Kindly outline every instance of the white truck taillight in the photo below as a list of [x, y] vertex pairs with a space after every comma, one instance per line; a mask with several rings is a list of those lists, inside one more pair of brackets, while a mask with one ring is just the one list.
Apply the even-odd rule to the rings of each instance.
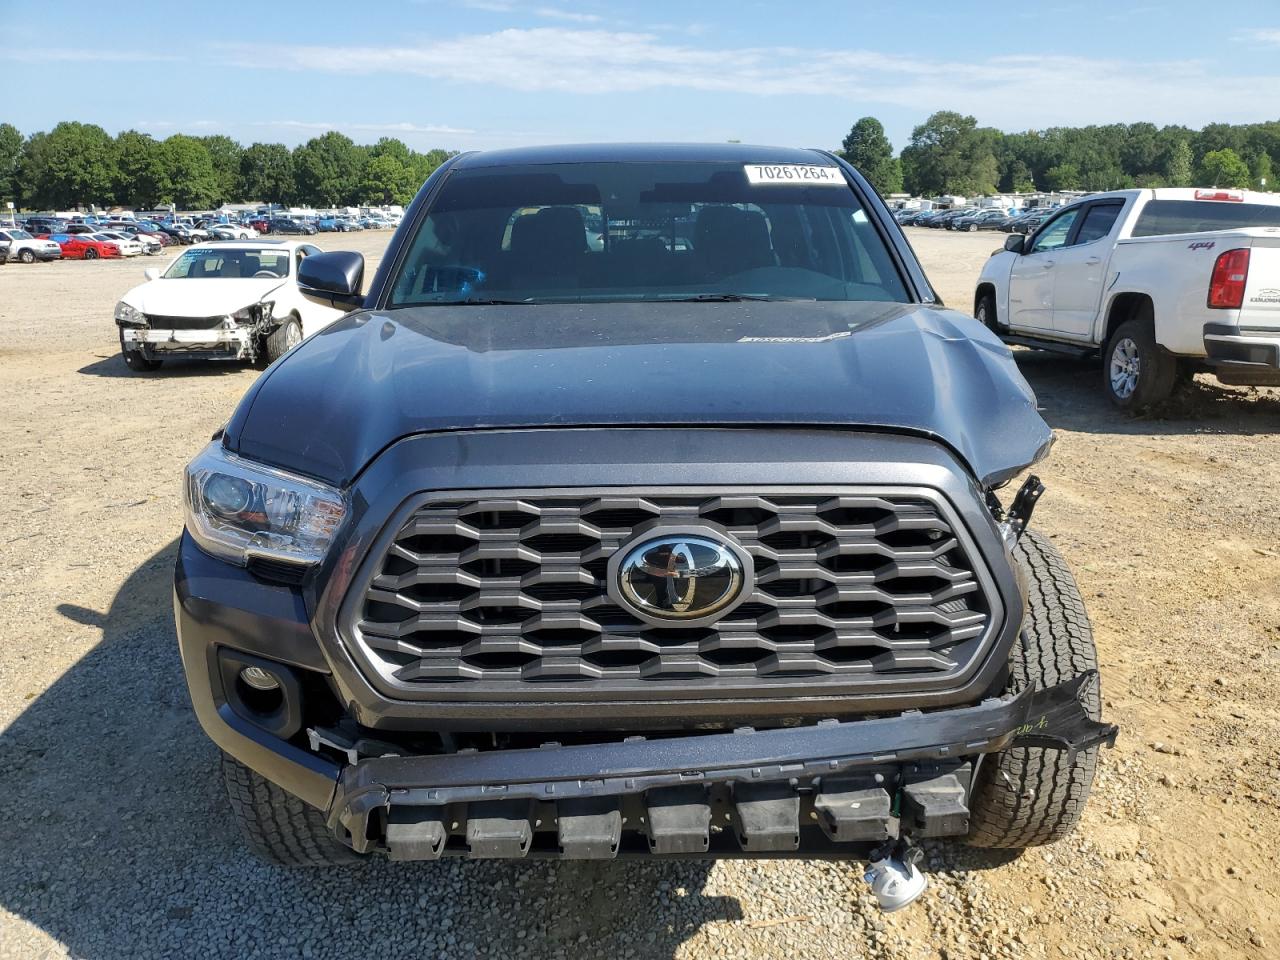
[[1219, 255], [1214, 266], [1209, 287], [1207, 307], [1217, 309], [1237, 309], [1242, 306], [1249, 268], [1250, 252], [1249, 248], [1239, 248], [1226, 251]]

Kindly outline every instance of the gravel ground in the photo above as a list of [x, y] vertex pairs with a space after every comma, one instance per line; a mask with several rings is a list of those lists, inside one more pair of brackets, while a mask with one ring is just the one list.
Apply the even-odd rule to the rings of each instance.
[[[257, 373], [243, 368], [171, 364], [150, 378], [129, 375], [118, 356], [110, 309], [145, 265], [136, 261], [0, 266], [0, 470], [9, 490], [0, 532], [0, 958], [201, 956], [678, 957], [1273, 957], [1280, 941], [1276, 880], [1280, 771], [1274, 691], [1280, 678], [1280, 438], [1280, 393], [1224, 389], [1202, 377], [1155, 415], [1137, 420], [1112, 412], [1099, 392], [1097, 366], [1025, 352], [1018, 355], [1060, 440], [1041, 474], [1049, 489], [1036, 517], [1076, 570], [1094, 621], [1102, 658], [1107, 714], [1123, 727], [1118, 749], [1104, 755], [1093, 801], [1075, 838], [1015, 859], [981, 856], [954, 846], [930, 845], [931, 888], [919, 905], [893, 916], [880, 916], [862, 887], [860, 864], [729, 862], [371, 864], [340, 872], [282, 871], [259, 864], [243, 851], [224, 806], [215, 753], [192, 719], [175, 646], [168, 593], [183, 464], [226, 417]], [[911, 229], [911, 239], [944, 298], [966, 310], [981, 263], [1002, 238]], [[388, 235], [362, 234], [349, 240], [375, 261]]]

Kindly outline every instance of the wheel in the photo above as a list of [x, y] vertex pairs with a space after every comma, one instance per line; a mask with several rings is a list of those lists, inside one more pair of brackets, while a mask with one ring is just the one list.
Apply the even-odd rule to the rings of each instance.
[[359, 862], [363, 858], [338, 841], [329, 830], [321, 813], [224, 753], [221, 764], [224, 783], [232, 813], [249, 847], [262, 859], [269, 863], [286, 866], [332, 866]]
[[120, 344], [122, 356], [126, 365], [131, 371], [141, 373], [154, 371], [162, 366], [163, 361], [156, 358], [151, 354], [142, 350], [128, 348], [123, 337], [123, 331], [120, 331]]
[[86, 248], [83, 253], [83, 259], [88, 260], [93, 260], [97, 259], [99, 255], [96, 249], [90, 248]]
[[266, 351], [269, 361], [274, 362], [303, 340], [301, 326], [296, 317], [291, 317], [283, 323], [266, 339]]
[[1121, 324], [1108, 341], [1103, 357], [1103, 386], [1110, 400], [1121, 409], [1138, 411], [1169, 397], [1179, 377], [1177, 360], [1159, 347], [1155, 340], [1151, 309], [1148, 305], [1136, 317]]
[[22, 263], [27, 264], [33, 263], [35, 259], [35, 255], [33, 251], [29, 249], [23, 249], [18, 253], [18, 258]]
[[969, 232], [977, 232], [978, 228], [977, 224], [970, 224], [968, 227]]
[[977, 302], [974, 315], [977, 320], [994, 333], [999, 333], [996, 304], [993, 293], [984, 292]]
[[[965, 843], [975, 847], [1017, 849], [1056, 842], [1070, 834], [1081, 816], [1093, 782], [1098, 746], [1078, 752], [1069, 763], [1066, 752], [1038, 747], [1013, 747], [985, 757], [980, 766], [971, 801], [970, 831]], [[1087, 613], [1072, 574], [1056, 548], [1039, 532], [1027, 530], [1015, 549], [1015, 556], [1028, 577], [1029, 601], [1021, 642], [1011, 658], [1011, 673], [1018, 683], [1044, 687], [1056, 685], [1097, 667], [1097, 656]], [[1094, 681], [1082, 694], [1084, 709], [1091, 718], [1100, 719], [1100, 685]]]

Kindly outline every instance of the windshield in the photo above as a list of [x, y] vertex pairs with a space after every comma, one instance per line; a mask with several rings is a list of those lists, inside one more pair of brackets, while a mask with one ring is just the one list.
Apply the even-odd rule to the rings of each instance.
[[176, 259], [163, 275], [165, 279], [195, 278], [199, 279], [282, 278], [288, 276], [290, 259], [288, 251], [277, 249], [189, 249]]
[[[392, 287], [391, 306], [480, 302], [541, 302], [735, 298], [908, 301], [908, 294], [882, 239], [837, 168], [826, 165], [746, 167], [739, 163], [679, 162], [604, 162], [517, 166], [457, 171], [450, 175], [417, 232]], [[767, 180], [760, 171], [785, 171], [792, 176]]]
[[34, 239], [34, 237], [27, 231], [20, 229], [15, 229], [6, 232], [10, 239], [15, 240]]

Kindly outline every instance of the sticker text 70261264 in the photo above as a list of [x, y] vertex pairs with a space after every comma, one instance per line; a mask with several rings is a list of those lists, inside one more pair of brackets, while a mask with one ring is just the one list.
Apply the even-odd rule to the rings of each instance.
[[752, 184], [782, 184], [847, 186], [842, 172], [838, 167], [830, 166], [799, 164], [747, 164], [744, 168], [748, 182]]

